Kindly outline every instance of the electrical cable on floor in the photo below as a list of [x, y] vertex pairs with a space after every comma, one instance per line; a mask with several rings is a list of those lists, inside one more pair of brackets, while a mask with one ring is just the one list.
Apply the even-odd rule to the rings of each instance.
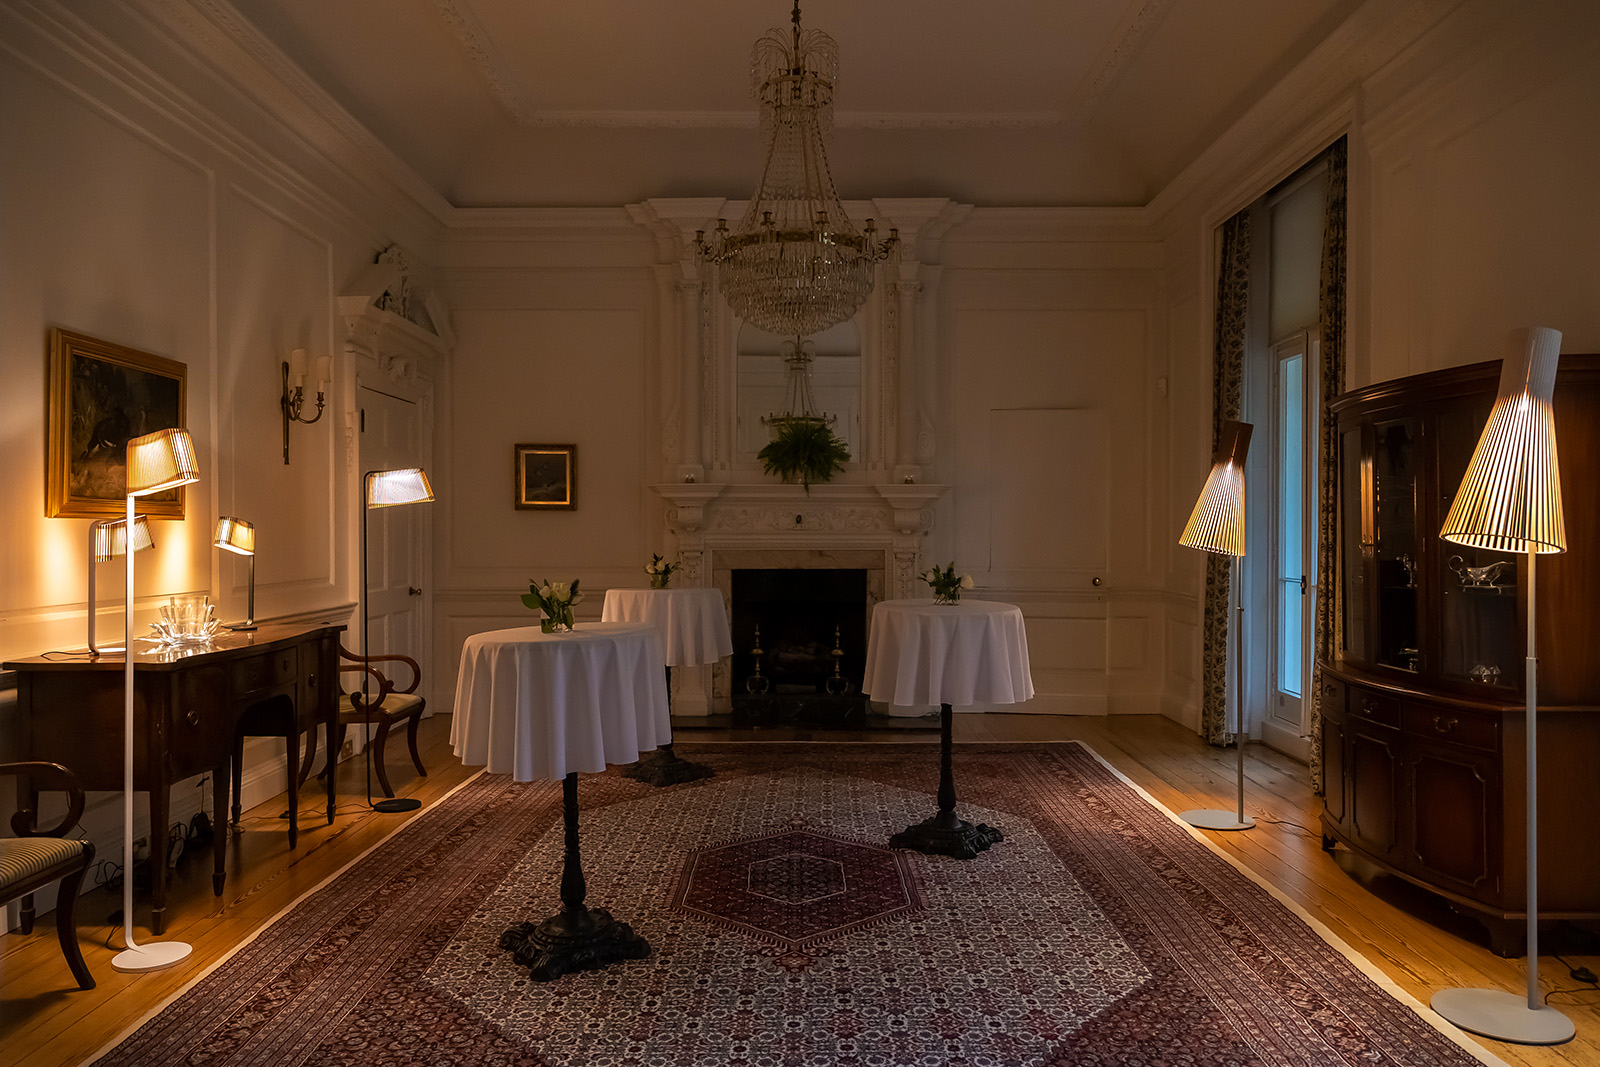
[[1296, 828], [1305, 836], [1320, 840], [1321, 833], [1292, 820], [1280, 819], [1264, 816], [1256, 816], [1257, 821], [1274, 824], [1291, 826]]
[[1594, 994], [1600, 994], [1600, 988], [1591, 986], [1589, 987], [1555, 989], [1545, 994], [1543, 998], [1544, 1003], [1548, 1004], [1551, 997], [1559, 995]]
[[1552, 954], [1553, 958], [1569, 969], [1569, 975], [1572, 980], [1592, 985], [1600, 985], [1600, 978], [1588, 967], [1574, 964], [1559, 954]]

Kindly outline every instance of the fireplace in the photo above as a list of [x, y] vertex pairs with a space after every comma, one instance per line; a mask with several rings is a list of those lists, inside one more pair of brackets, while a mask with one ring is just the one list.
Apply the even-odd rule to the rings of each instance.
[[731, 572], [730, 625], [734, 647], [730, 665], [729, 689], [735, 718], [753, 724], [795, 723], [818, 726], [861, 724], [868, 705], [861, 693], [867, 633], [868, 581], [866, 568], [786, 569], [736, 569]]

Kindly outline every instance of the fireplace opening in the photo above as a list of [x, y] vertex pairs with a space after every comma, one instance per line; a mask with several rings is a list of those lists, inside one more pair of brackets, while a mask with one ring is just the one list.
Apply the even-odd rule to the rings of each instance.
[[735, 719], [757, 724], [860, 725], [869, 705], [862, 693], [867, 623], [867, 571], [863, 569], [804, 569], [733, 569], [731, 576], [730, 628], [734, 647], [730, 679], [732, 709]]

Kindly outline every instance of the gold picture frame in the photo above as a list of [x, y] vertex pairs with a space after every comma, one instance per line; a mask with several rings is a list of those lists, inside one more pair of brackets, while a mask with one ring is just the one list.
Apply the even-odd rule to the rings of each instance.
[[514, 446], [515, 508], [525, 510], [576, 510], [576, 444], [535, 444], [519, 443]]
[[[58, 327], [49, 333], [46, 429], [46, 517], [114, 517], [125, 513], [125, 446], [130, 437], [186, 425], [186, 364]], [[154, 517], [183, 519], [185, 505], [184, 490], [180, 487], [140, 498], [139, 513]]]

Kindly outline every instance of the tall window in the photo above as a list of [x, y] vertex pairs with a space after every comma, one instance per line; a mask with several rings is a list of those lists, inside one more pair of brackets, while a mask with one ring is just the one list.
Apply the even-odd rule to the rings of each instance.
[[1272, 542], [1273, 554], [1275, 637], [1269, 671], [1272, 682], [1268, 714], [1281, 728], [1299, 734], [1304, 726], [1303, 696], [1311, 676], [1311, 639], [1315, 593], [1316, 428], [1318, 407], [1315, 345], [1304, 331], [1274, 346], [1273, 394], [1276, 436], [1273, 460], [1275, 528]]

